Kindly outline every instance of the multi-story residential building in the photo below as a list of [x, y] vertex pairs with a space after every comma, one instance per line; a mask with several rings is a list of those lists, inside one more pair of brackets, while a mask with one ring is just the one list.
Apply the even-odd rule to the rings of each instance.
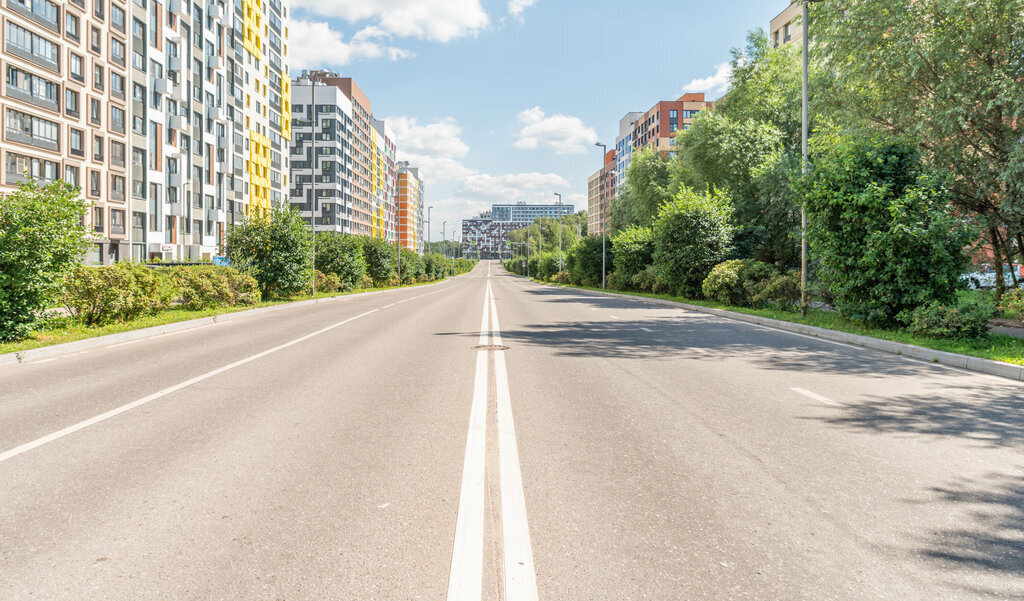
[[381, 238], [393, 243], [397, 238], [397, 186], [398, 174], [396, 157], [397, 149], [394, 133], [383, 120], [372, 119], [373, 130], [371, 138], [372, 158], [370, 187], [372, 201], [371, 226], [371, 236]]
[[610, 216], [611, 201], [615, 198], [616, 190], [616, 171], [617, 163], [615, 150], [611, 150], [606, 153], [603, 167], [597, 172], [588, 178], [588, 233], [594, 235], [600, 235], [604, 232], [607, 221]]
[[632, 135], [632, 151], [648, 148], [671, 155], [674, 154], [676, 131], [689, 129], [695, 117], [711, 105], [705, 98], [705, 93], [688, 93], [673, 101], [660, 101], [646, 112], [634, 123]]
[[619, 134], [616, 139], [615, 148], [616, 153], [615, 182], [625, 181], [625, 174], [630, 162], [634, 145], [634, 132], [635, 124], [643, 117], [644, 113], [640, 112], [629, 112], [619, 121]]
[[81, 187], [85, 197], [94, 203], [85, 221], [95, 235], [95, 244], [87, 260], [93, 263], [108, 263], [130, 256], [127, 191], [127, 163], [128, 121], [127, 74], [128, 0], [112, 0], [101, 2], [37, 0], [6, 0], [0, 15], [4, 40], [0, 52], [0, 69], [5, 75], [0, 97], [4, 130], [0, 148], [0, 161], [5, 166], [0, 189], [10, 191], [28, 176], [44, 184], [61, 179]]
[[287, 155], [282, 154], [290, 135], [290, 81], [285, 63], [287, 31], [286, 8], [280, 0], [224, 0], [148, 2], [143, 0], [70, 0], [61, 4], [47, 0], [8, 0], [2, 16], [4, 35], [2, 61], [7, 83], [2, 93], [6, 128], [2, 149], [7, 172], [1, 186], [15, 185], [24, 170], [43, 182], [58, 178], [80, 185], [86, 198], [95, 203], [86, 219], [99, 241], [87, 261], [107, 263], [121, 259], [201, 259], [222, 253], [226, 228], [247, 216], [262, 216], [282, 201], [288, 173]]
[[803, 39], [803, 31], [799, 19], [802, 15], [802, 3], [798, 2], [793, 2], [770, 22], [769, 30], [770, 34], [769, 38], [774, 48], [777, 48], [782, 45], [797, 42]]
[[423, 252], [424, 247], [423, 232], [424, 187], [418, 168], [410, 166], [408, 162], [399, 163], [397, 185], [398, 193], [397, 197], [398, 205], [398, 238], [402, 247], [419, 253]]
[[560, 215], [570, 215], [574, 213], [575, 207], [571, 204], [531, 204], [524, 202], [513, 204], [494, 204], [490, 210], [482, 212], [477, 218], [462, 220], [462, 255], [483, 259], [510, 258], [515, 250], [508, 245], [509, 235], [514, 231], [528, 226], [540, 218], [556, 218]]
[[290, 203], [309, 220], [312, 212], [316, 231], [352, 233], [351, 212], [352, 198], [351, 167], [353, 163], [351, 138], [353, 129], [352, 102], [339, 87], [327, 84], [306, 73], [292, 82], [292, 110], [291, 175]]

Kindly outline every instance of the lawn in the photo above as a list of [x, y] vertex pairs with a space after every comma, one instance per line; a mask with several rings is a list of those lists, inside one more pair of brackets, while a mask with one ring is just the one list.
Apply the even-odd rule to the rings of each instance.
[[[294, 297], [270, 300], [255, 306], [226, 307], [194, 311], [177, 308], [168, 309], [157, 314], [130, 321], [97, 326], [85, 326], [69, 316], [51, 317], [44, 320], [40, 329], [32, 333], [29, 338], [14, 342], [0, 342], [0, 355], [17, 352], [96, 337], [214, 316], [308, 300], [313, 298], [307, 294]], [[331, 293], [318, 293], [315, 298], [322, 299], [361, 293], [424, 285], [444, 280], [411, 284], [403, 286], [362, 289]]]
[[[844, 318], [836, 312], [814, 309], [809, 310], [806, 318], [797, 311], [787, 311], [776, 309], [757, 309], [724, 305], [712, 302], [682, 298], [669, 295], [634, 292], [620, 292], [629, 295], [667, 300], [731, 311], [860, 335], [942, 351], [1017, 364], [1024, 365], [1024, 339], [992, 332], [985, 337], [977, 340], [943, 339], [910, 334], [900, 329], [878, 328]], [[979, 301], [987, 293], [979, 291], [964, 291], [965, 300]], [[602, 289], [577, 286], [564, 286], [597, 291]], [[1006, 313], [1000, 315], [1011, 320], [1013, 315]], [[547, 282], [539, 282], [554, 285]]]

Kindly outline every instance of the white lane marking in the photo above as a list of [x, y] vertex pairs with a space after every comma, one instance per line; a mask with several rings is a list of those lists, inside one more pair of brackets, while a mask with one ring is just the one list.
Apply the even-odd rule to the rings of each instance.
[[598, 309], [594, 307], [590, 307], [589, 306], [590, 310], [597, 311]]
[[844, 406], [844, 404], [837, 402], [825, 397], [804, 389], [793, 387], [791, 390], [805, 396], [823, 403], [835, 406]]
[[56, 356], [52, 358], [44, 359], [30, 362], [34, 365], [50, 362], [56, 360]]
[[652, 333], [655, 331], [653, 330], [645, 327], [641, 327], [640, 329], [646, 332], [650, 332]]
[[620, 320], [623, 319], [619, 317], [614, 315], [609, 315], [610, 318], [617, 320]]
[[[456, 526], [447, 596], [447, 601], [479, 601], [482, 597], [485, 458], [486, 446], [486, 425], [488, 374], [488, 351], [478, 351], [472, 400]], [[490, 289], [489, 284], [485, 294], [479, 341], [480, 346], [488, 343], [488, 306]]]
[[115, 348], [133, 344], [135, 344], [144, 340], [147, 340], [154, 337], [147, 337], [145, 338], [141, 338], [121, 343], [111, 345], [107, 348]]
[[276, 352], [295, 345], [369, 315], [379, 310], [374, 309], [329, 326], [286, 343], [205, 373], [132, 402], [106, 412], [43, 437], [9, 450], [0, 454], [0, 463], [7, 460], [91, 426], [173, 393], [218, 375]]
[[[525, 497], [512, 410], [506, 364], [504, 351], [495, 351], [495, 373], [497, 396], [497, 414], [499, 457], [505, 592], [504, 599], [519, 601], [538, 601], [538, 593], [535, 570], [526, 511]], [[488, 293], [490, 298], [492, 343], [496, 345], [502, 344], [495, 299], [489, 288]]]

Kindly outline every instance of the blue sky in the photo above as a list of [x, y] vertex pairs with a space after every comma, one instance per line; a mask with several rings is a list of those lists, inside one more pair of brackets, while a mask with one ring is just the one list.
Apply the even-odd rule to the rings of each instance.
[[375, 117], [388, 119], [396, 133], [401, 157], [419, 165], [427, 183], [427, 204], [432, 206], [432, 240], [439, 240], [442, 221], [447, 220], [449, 231], [494, 202], [525, 201], [554, 202], [554, 191], [585, 209], [586, 180], [602, 163], [595, 141], [613, 145], [619, 119], [628, 111], [649, 109], [656, 101], [676, 98], [683, 92], [705, 92], [716, 99], [727, 83], [730, 48], [742, 45], [748, 30], [763, 27], [788, 4], [788, 0], [651, 1], [571, 0], [291, 0], [290, 58], [293, 75], [305, 68], [329, 68], [354, 78], [371, 100]]

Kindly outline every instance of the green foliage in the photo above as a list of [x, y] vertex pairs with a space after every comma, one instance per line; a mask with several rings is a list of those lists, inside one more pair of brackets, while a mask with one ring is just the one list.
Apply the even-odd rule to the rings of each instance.
[[702, 291], [705, 298], [724, 304], [744, 307], [753, 305], [753, 297], [764, 288], [767, 283], [780, 274], [771, 266], [757, 261], [747, 259], [745, 260], [730, 260], [715, 266], [702, 284]]
[[[314, 274], [315, 287], [316, 293], [333, 294], [345, 288], [340, 278], [335, 273], [324, 273], [318, 270]], [[311, 288], [307, 293], [313, 292]]]
[[[596, 235], [583, 237], [570, 249], [565, 262], [566, 269], [576, 281], [585, 286], [600, 286], [602, 282], [602, 238]], [[614, 263], [614, 252], [611, 245], [607, 245], [606, 254], [606, 266], [610, 271]]]
[[666, 294], [671, 291], [668, 284], [660, 273], [655, 265], [651, 265], [646, 268], [632, 277], [632, 287], [637, 290], [655, 294]]
[[422, 256], [423, 266], [423, 270], [426, 277], [432, 280], [443, 278], [447, 273], [449, 266], [449, 261], [443, 255], [436, 253], [427, 253]]
[[393, 246], [389, 245], [386, 241], [378, 238], [360, 237], [363, 247], [363, 253], [366, 266], [366, 272], [371, 278], [376, 286], [382, 285], [390, 278], [394, 271], [396, 254]]
[[286, 296], [301, 292], [309, 286], [312, 276], [311, 267], [312, 237], [308, 225], [297, 210], [287, 207], [279, 207], [272, 210], [267, 218], [247, 218], [239, 225], [229, 228], [226, 238], [226, 254], [232, 265], [255, 278], [259, 285], [263, 297]]
[[789, 185], [790, 173], [798, 168], [797, 155], [785, 153], [785, 134], [774, 125], [751, 118], [734, 119], [710, 109], [696, 118], [691, 129], [678, 134], [679, 167], [675, 175], [683, 185], [696, 189], [717, 188], [727, 191], [733, 203], [735, 220], [739, 225], [733, 239], [734, 256], [738, 258], [756, 258], [763, 261], [783, 265], [794, 265], [799, 259], [799, 211]]
[[899, 314], [933, 302], [948, 303], [954, 296], [967, 258], [963, 250], [978, 234], [953, 212], [948, 192], [940, 175], [926, 172], [915, 148], [904, 141], [883, 137], [857, 138], [822, 133], [815, 138], [813, 168], [795, 185], [807, 208], [810, 241], [821, 267], [820, 277], [834, 295], [836, 308], [847, 318], [880, 324], [892, 324]]
[[1000, 309], [1011, 312], [1016, 315], [1018, 319], [1024, 322], [1024, 289], [1018, 288], [1007, 291], [1003, 296], [999, 305]]
[[670, 174], [668, 157], [652, 149], [642, 149], [633, 153], [626, 175], [626, 181], [612, 205], [612, 214], [609, 229], [613, 231], [632, 225], [649, 226], [654, 220], [661, 206], [671, 199], [673, 191]]
[[[333, 274], [338, 280], [341, 289], [355, 288], [366, 272], [367, 268], [363, 253], [363, 242], [356, 236], [335, 232], [318, 232], [315, 237], [315, 261], [316, 269], [326, 274]], [[321, 289], [318, 283], [317, 290]]]
[[417, 282], [424, 274], [424, 270], [422, 261], [419, 255], [412, 250], [401, 248], [400, 263], [396, 261], [396, 267], [400, 272], [400, 279], [403, 284], [408, 284]]
[[64, 276], [63, 303], [72, 315], [84, 324], [90, 326], [127, 321], [146, 315], [153, 315], [167, 307], [173, 292], [160, 281], [150, 268], [127, 262], [122, 262], [111, 266], [89, 267], [78, 265]]
[[[559, 218], [538, 218], [533, 223], [526, 227], [514, 230], [508, 234], [512, 249], [518, 252], [522, 252], [517, 245], [528, 242], [532, 244], [533, 252], [537, 252], [539, 248], [545, 251], [557, 251], [559, 247]], [[575, 214], [563, 216], [561, 220], [561, 245], [563, 252], [569, 249], [582, 236], [587, 234], [587, 220], [585, 210]]]
[[230, 267], [200, 266], [187, 266], [156, 270], [156, 276], [164, 279], [164, 283], [169, 286], [173, 295], [184, 309], [196, 311], [222, 307], [242, 305], [255, 305], [260, 302], [261, 296], [258, 283], [253, 277]]
[[653, 229], [649, 227], [641, 227], [633, 225], [619, 231], [612, 236], [610, 242], [613, 250], [615, 271], [628, 280], [626, 288], [630, 287], [632, 278], [653, 263], [654, 241]]
[[817, 86], [819, 103], [842, 127], [873, 131], [881, 127], [919, 142], [927, 163], [955, 175], [950, 182], [953, 201], [963, 212], [980, 214], [988, 226], [1007, 225], [1017, 231], [1024, 229], [1024, 196], [1011, 192], [1024, 175], [1024, 163], [1013, 160], [1024, 134], [1024, 19], [1024, 0], [946, 0], [894, 3], [889, 0], [863, 0], [856, 2], [824, 2], [814, 6], [815, 55], [829, 76]]
[[989, 322], [995, 314], [995, 306], [983, 303], [950, 307], [938, 302], [932, 302], [900, 315], [901, 319], [907, 323], [906, 330], [912, 334], [943, 338], [976, 339], [985, 336], [989, 329]]
[[702, 283], [715, 265], [721, 262], [729, 253], [733, 228], [731, 224], [732, 208], [728, 195], [718, 189], [700, 193], [684, 187], [675, 197], [673, 201], [664, 205], [654, 224], [654, 262], [665, 284], [679, 295], [694, 298], [700, 296]]
[[27, 336], [33, 328], [40, 313], [59, 293], [61, 283], [82, 259], [91, 243], [88, 230], [80, 221], [91, 205], [82, 199], [78, 188], [58, 181], [42, 188], [31, 180], [20, 185], [18, 190], [0, 196], [0, 341], [21, 339]]
[[[560, 272], [560, 254], [556, 251], [544, 253], [541, 257], [538, 266], [538, 276], [542, 279], [549, 280]], [[561, 265], [565, 266], [565, 257], [561, 256]]]
[[791, 272], [784, 274], [777, 274], [767, 279], [750, 283], [747, 290], [750, 295], [750, 306], [760, 308], [774, 307], [783, 310], [793, 310], [801, 300], [801, 281], [799, 272]]

